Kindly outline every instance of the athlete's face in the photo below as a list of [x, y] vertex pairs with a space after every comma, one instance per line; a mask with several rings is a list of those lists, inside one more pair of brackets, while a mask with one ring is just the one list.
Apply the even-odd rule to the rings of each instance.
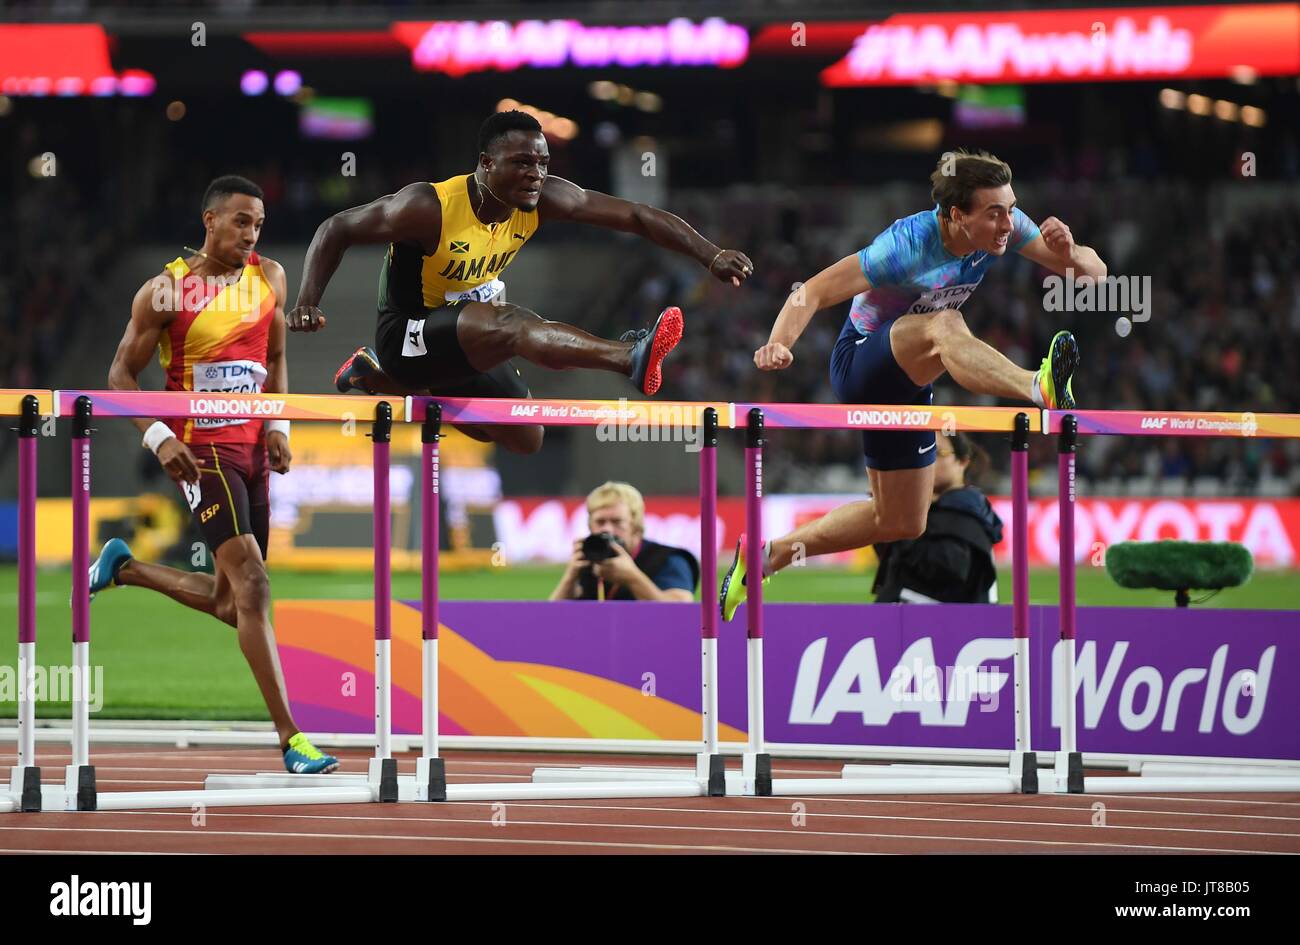
[[973, 192], [970, 212], [965, 212], [955, 206], [952, 211], [953, 221], [956, 227], [970, 242], [976, 250], [999, 256], [1005, 253], [1013, 228], [1012, 213], [1016, 200], [1012, 187], [1008, 184], [1000, 187], [979, 189]]
[[488, 186], [492, 194], [510, 207], [527, 211], [535, 210], [548, 172], [549, 152], [545, 137], [540, 133], [515, 130], [507, 133], [492, 144], [490, 152], [481, 155], [480, 160]]
[[232, 267], [246, 264], [259, 239], [265, 218], [263, 203], [261, 199], [246, 194], [233, 194], [202, 214], [208, 232], [207, 241], [210, 255]]

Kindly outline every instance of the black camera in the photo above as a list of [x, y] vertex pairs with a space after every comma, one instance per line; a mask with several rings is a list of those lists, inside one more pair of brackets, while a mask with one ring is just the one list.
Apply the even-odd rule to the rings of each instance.
[[583, 555], [590, 563], [602, 562], [618, 555], [614, 548], [615, 543], [622, 544], [616, 536], [609, 532], [601, 532], [588, 535], [583, 541], [582, 546]]

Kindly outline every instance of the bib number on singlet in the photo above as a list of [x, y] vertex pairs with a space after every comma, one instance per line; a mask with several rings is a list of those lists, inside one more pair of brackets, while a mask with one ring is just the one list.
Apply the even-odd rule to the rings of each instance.
[[499, 279], [493, 279], [471, 289], [462, 291], [447, 291], [444, 295], [446, 302], [455, 303], [464, 301], [481, 302], [487, 302], [499, 295], [506, 289], [503, 281]]
[[927, 313], [947, 309], [959, 309], [970, 296], [977, 287], [979, 283], [950, 286], [924, 293], [912, 304], [905, 314]]
[[[242, 359], [238, 360], [196, 363], [192, 370], [192, 388], [197, 393], [261, 393], [267, 374], [266, 366], [257, 361]], [[195, 417], [193, 421], [195, 430], [207, 430], [245, 424], [247, 419], [211, 417]]]

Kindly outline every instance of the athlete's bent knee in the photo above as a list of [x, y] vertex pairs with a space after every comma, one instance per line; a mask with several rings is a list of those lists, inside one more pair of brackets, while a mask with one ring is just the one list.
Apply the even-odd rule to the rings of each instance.
[[213, 614], [219, 620], [232, 626], [237, 625], [237, 610], [232, 593], [228, 590], [223, 594], [215, 597], [213, 603]]
[[895, 525], [896, 537], [892, 540], [912, 540], [921, 537], [927, 525], [925, 516], [905, 519]]
[[927, 522], [927, 516], [925, 510], [918, 513], [892, 513], [885, 515], [877, 514], [877, 533], [883, 536], [877, 541], [899, 541], [917, 539], [924, 533]]
[[232, 593], [235, 608], [238, 613], [249, 613], [264, 614], [269, 610], [271, 599], [269, 578], [261, 561], [249, 561], [242, 564], [231, 576]]
[[526, 330], [529, 323], [541, 319], [535, 312], [514, 304], [505, 304], [497, 305], [489, 303], [492, 313], [492, 319], [495, 330], [516, 339]]
[[936, 312], [929, 316], [928, 327], [930, 336], [936, 347], [940, 347], [945, 341], [949, 340], [956, 334], [970, 334], [969, 329], [960, 311], [953, 309], [944, 309]]

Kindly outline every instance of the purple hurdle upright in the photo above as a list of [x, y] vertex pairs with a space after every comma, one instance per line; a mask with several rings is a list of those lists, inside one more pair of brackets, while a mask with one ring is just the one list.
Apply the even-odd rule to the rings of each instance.
[[375, 660], [375, 696], [376, 752], [369, 765], [369, 784], [378, 791], [377, 800], [381, 802], [396, 802], [398, 798], [397, 765], [391, 753], [391, 527], [390, 500], [390, 459], [392, 406], [384, 400], [377, 405], [371, 433], [373, 444], [373, 485]]
[[1021, 793], [1038, 793], [1037, 760], [1031, 744], [1028, 560], [1028, 469], [1029, 417], [1021, 412], [1016, 417], [1011, 441], [1013, 598], [1012, 626], [1015, 723], [1014, 748], [1011, 763], [1011, 773], [1020, 779]]
[[438, 640], [439, 633], [438, 590], [439, 559], [440, 469], [439, 445], [442, 410], [440, 403], [431, 402], [427, 406], [422, 428], [421, 586], [422, 590], [422, 711], [423, 751], [417, 762], [416, 784], [417, 800], [443, 801], [447, 799], [445, 764], [439, 753]]
[[90, 669], [89, 570], [91, 471], [90, 426], [93, 410], [91, 399], [83, 395], [76, 399], [72, 433], [72, 508], [73, 512], [72, 589], [73, 688], [72, 695], [72, 759], [65, 772], [65, 804], [68, 809], [93, 810], [97, 807], [95, 772], [89, 761], [89, 691]]
[[1059, 681], [1061, 688], [1057, 697], [1062, 701], [1064, 710], [1061, 714], [1060, 746], [1054, 767], [1058, 785], [1064, 784], [1067, 793], [1084, 793], [1084, 781], [1081, 754], [1078, 750], [1074, 705], [1076, 652], [1076, 570], [1074, 524], [1076, 488], [1077, 418], [1070, 413], [1063, 417], [1058, 440], [1059, 577], [1060, 671]]
[[718, 608], [712, 594], [707, 592], [717, 575], [717, 466], [718, 416], [715, 408], [709, 407], [703, 411], [703, 435], [700, 457], [701, 571], [701, 616], [702, 730], [703, 749], [697, 758], [697, 777], [707, 780], [708, 796], [725, 796], [725, 760], [718, 750], [718, 669], [717, 658]]
[[769, 797], [772, 793], [771, 755], [764, 751], [763, 625], [762, 589], [763, 564], [762, 510], [763, 412], [755, 406], [748, 413], [745, 456], [747, 475], [746, 514], [747, 670], [748, 692], [748, 743], [742, 758], [742, 776], [747, 785], [752, 785], [752, 794]]
[[30, 675], [36, 664], [36, 557], [35, 553], [37, 474], [37, 440], [39, 420], [39, 401], [35, 395], [28, 394], [22, 400], [18, 429], [19, 451], [18, 487], [19, 495], [18, 543], [19, 547], [18, 626], [18, 676], [17, 680], [18, 736], [16, 765], [11, 768], [9, 786], [17, 811], [36, 812], [41, 810], [41, 777], [35, 754], [35, 700], [29, 686]]

